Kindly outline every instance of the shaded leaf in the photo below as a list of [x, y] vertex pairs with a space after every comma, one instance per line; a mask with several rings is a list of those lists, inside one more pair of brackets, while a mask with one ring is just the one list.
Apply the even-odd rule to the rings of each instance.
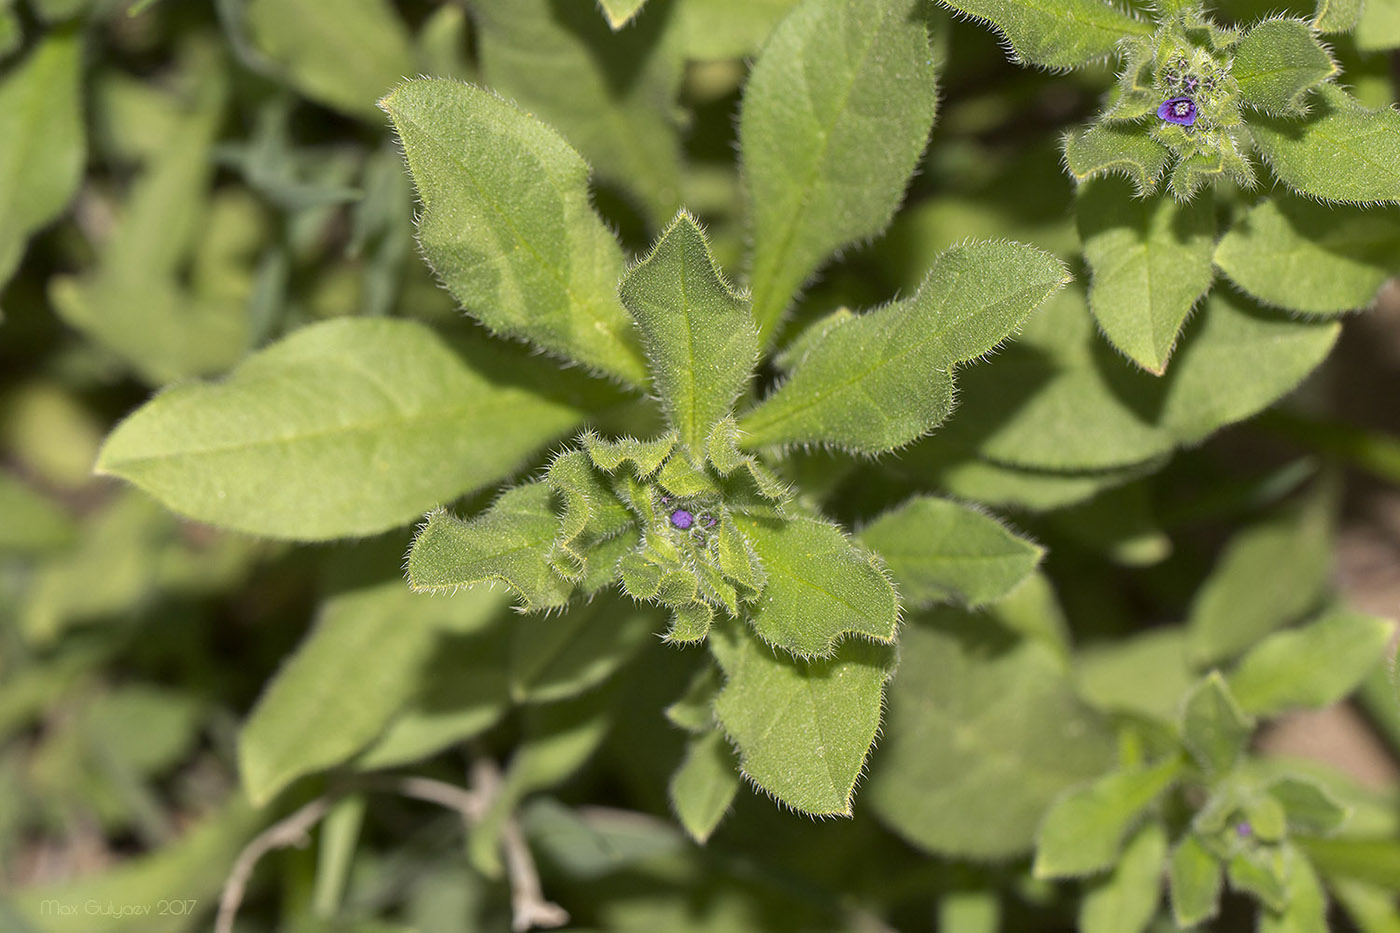
[[1323, 33], [1332, 33], [1349, 32], [1355, 29], [1361, 18], [1364, 4], [1363, 0], [1317, 0], [1317, 5], [1312, 24], [1314, 28]]
[[1094, 644], [1076, 652], [1078, 690], [1090, 703], [1105, 710], [1131, 712], [1169, 721], [1179, 709], [1182, 698], [1190, 687], [1192, 676], [1187, 660], [1185, 633], [1180, 627], [1162, 627], [1133, 636]]
[[922, 607], [951, 599], [973, 607], [1002, 598], [1034, 570], [1044, 553], [1043, 549], [1010, 531], [999, 520], [970, 506], [931, 497], [918, 497], [881, 516], [860, 532], [862, 542], [882, 556], [900, 587], [900, 594], [910, 606]]
[[1376, 51], [1400, 47], [1400, 7], [1388, 2], [1365, 2], [1355, 32], [1357, 47], [1363, 51]]
[[754, 249], [750, 274], [755, 322], [764, 338], [771, 336], [797, 291], [835, 249], [880, 233], [889, 223], [925, 145], [937, 108], [937, 87], [926, 26], [912, 14], [915, 0], [804, 0], [778, 25], [752, 70], [745, 91], [739, 133], [751, 214]]
[[1259, 716], [1269, 716], [1290, 708], [1321, 708], [1338, 700], [1350, 693], [1382, 658], [1395, 626], [1388, 620], [1338, 609], [1301, 628], [1275, 634], [1255, 644], [1228, 677], [1230, 686], [1243, 708]]
[[1340, 828], [1350, 814], [1350, 810], [1331, 795], [1324, 786], [1308, 779], [1290, 776], [1282, 778], [1267, 786], [1268, 793], [1282, 805], [1290, 832], [1308, 836], [1327, 836]]
[[1084, 894], [1079, 911], [1079, 929], [1084, 933], [1143, 933], [1155, 914], [1161, 894], [1162, 867], [1167, 853], [1167, 832], [1160, 823], [1152, 822], [1142, 827], [1125, 846], [1121, 858], [1108, 877], [1091, 888]]
[[1183, 705], [1180, 724], [1182, 741], [1206, 775], [1218, 777], [1230, 771], [1245, 748], [1255, 724], [1240, 708], [1221, 675], [1213, 671], [1188, 694]]
[[[638, 16], [639, 0], [607, 0], [608, 23], [599, 14], [596, 2], [559, 2], [555, 0], [479, 0], [471, 5], [477, 28], [473, 33], [485, 83], [561, 132], [591, 162], [600, 176], [639, 195], [653, 224], [660, 225], [680, 207], [680, 137], [676, 114], [684, 62], [681, 54], [685, 38], [676, 27], [679, 18], [672, 4], [657, 2]], [[624, 29], [613, 14], [635, 16]]]
[[671, 805], [682, 825], [695, 841], [703, 844], [722, 820], [739, 789], [740, 777], [734, 753], [721, 730], [713, 729], [690, 739], [684, 760], [672, 777], [668, 788]]
[[888, 719], [864, 797], [886, 826], [921, 849], [934, 853], [976, 859], [1004, 859], [1029, 851], [1044, 810], [1066, 788], [1101, 772], [1113, 761], [1114, 740], [1107, 722], [1077, 699], [1057, 652], [1039, 640], [1018, 638], [997, 619], [952, 608], [940, 608], [915, 617], [901, 632], [900, 665], [890, 689]]
[[402, 84], [380, 102], [399, 134], [423, 206], [418, 237], [427, 261], [466, 310], [497, 333], [526, 339], [553, 353], [640, 386], [647, 378], [644, 363], [629, 321], [616, 296], [616, 282], [624, 267], [620, 247], [593, 209], [589, 197], [587, 164], [553, 129], [489, 91], [448, 79], [421, 79]]
[[0, 289], [5, 285], [20, 262], [29, 236], [56, 218], [76, 192], [83, 174], [86, 147], [81, 98], [82, 32], [75, 28], [49, 32], [20, 64], [9, 66], [0, 83], [0, 218]]
[[511, 699], [515, 702], [539, 703], [565, 699], [597, 686], [633, 657], [647, 643], [657, 626], [656, 614], [615, 597], [600, 595], [586, 604], [575, 606], [558, 616], [525, 616], [512, 621], [509, 686]]
[[758, 355], [758, 340], [746, 301], [732, 291], [714, 264], [707, 240], [693, 217], [681, 211], [646, 257], [626, 272], [619, 285], [620, 298], [637, 323], [664, 412], [683, 444], [699, 455], [713, 427], [726, 417], [748, 382]]
[[1337, 313], [1371, 306], [1382, 285], [1400, 268], [1400, 217], [1396, 210], [1320, 204], [1310, 200], [1281, 194], [1250, 209], [1221, 240], [1215, 250], [1215, 263], [1242, 289], [1265, 304], [1305, 313]]
[[417, 70], [407, 28], [388, 0], [247, 0], [244, 16], [250, 38], [259, 51], [278, 66], [290, 84], [307, 97], [348, 115], [378, 122], [374, 102], [409, 74]]
[[1180, 927], [1191, 927], [1213, 918], [1219, 910], [1219, 900], [1223, 885], [1224, 871], [1219, 859], [1206, 848], [1194, 833], [1188, 832], [1172, 852], [1168, 876], [1173, 916]]
[[1108, 868], [1117, 860], [1126, 834], [1153, 802], [1175, 781], [1181, 769], [1181, 762], [1169, 758], [1153, 766], [1118, 770], [1065, 794], [1048, 810], [1038, 832], [1033, 872], [1038, 879], [1081, 876]]
[[[231, 202], [208, 197], [215, 169], [212, 156], [228, 92], [228, 80], [220, 57], [200, 57], [183, 77], [191, 86], [189, 109], [179, 115], [163, 145], [151, 154], [110, 228], [103, 231], [96, 266], [82, 275], [55, 277], [48, 283], [52, 306], [67, 323], [112, 352], [151, 385], [224, 371], [242, 356], [247, 343], [246, 295], [241, 288], [223, 294], [200, 288], [202, 254], [229, 232], [224, 227], [230, 220], [241, 226], [238, 215], [219, 208]], [[226, 263], [239, 264], [236, 257], [220, 257]]]
[[1213, 275], [1211, 260], [1215, 239], [1215, 209], [1213, 198], [1202, 196], [1184, 204], [1170, 197], [1133, 198], [1124, 181], [1103, 178], [1079, 186], [1076, 215], [1085, 257], [1093, 273], [1088, 295], [1091, 311], [1110, 342], [1140, 366], [1152, 373], [1163, 372], [1188, 314], [1210, 287]]
[[[1198, 663], [1212, 663], [1239, 653], [1270, 632], [1300, 618], [1315, 605], [1331, 575], [1331, 497], [1323, 491], [1277, 511], [1260, 522], [1237, 532], [1196, 594], [1187, 623], [1189, 653]], [[1235, 692], [1248, 711], [1257, 710]]]
[[680, 21], [678, 30], [684, 39], [686, 58], [699, 60], [735, 59], [754, 56], [776, 25], [796, 4], [798, 0], [676, 0], [676, 15]]
[[1307, 99], [1311, 110], [1305, 120], [1259, 115], [1249, 125], [1255, 143], [1277, 176], [1295, 191], [1322, 199], [1349, 202], [1400, 202], [1400, 113], [1389, 107], [1372, 111], [1340, 88], [1324, 83]]
[[530, 793], [560, 784], [587, 762], [605, 738], [614, 721], [614, 691], [604, 689], [564, 703], [529, 707], [524, 714], [524, 737], [517, 744], [496, 792], [467, 839], [467, 852], [472, 865], [490, 878], [498, 879], [504, 876], [501, 845], [507, 822]]
[[1019, 62], [1055, 69], [1077, 68], [1113, 55], [1122, 39], [1150, 34], [1152, 27], [1105, 0], [938, 0], [952, 9], [986, 22], [1004, 37]]
[[341, 763], [369, 744], [410, 698], [441, 635], [448, 631], [462, 633], [485, 627], [504, 605], [501, 596], [484, 591], [437, 599], [411, 592], [397, 576], [385, 582], [342, 593], [327, 601], [314, 629], [269, 683], [239, 735], [239, 769], [243, 786], [253, 804], [263, 806], [296, 778]]
[[1261, 911], [1258, 927], [1259, 933], [1327, 933], [1331, 928], [1327, 920], [1328, 898], [1317, 875], [1309, 861], [1300, 853], [1295, 852], [1288, 873], [1286, 884], [1286, 905], [1280, 909]]
[[[104, 443], [95, 469], [133, 482], [171, 508], [203, 521], [271, 537], [311, 540], [369, 534], [409, 522], [434, 505], [503, 478], [546, 441], [575, 425], [581, 409], [512, 383], [520, 377], [497, 375], [499, 350], [469, 346], [467, 359], [451, 350], [427, 327], [405, 320], [365, 318], [330, 321], [305, 328], [245, 360], [224, 382], [183, 384], [156, 396], [121, 423]], [[515, 369], [532, 364], [521, 355]]]
[[0, 473], [0, 515], [5, 519], [0, 524], [0, 552], [17, 552], [26, 553], [50, 551], [61, 547], [73, 540], [76, 530], [75, 523], [59, 505], [7, 473]]
[[1254, 414], [1288, 392], [1327, 355], [1339, 332], [1335, 322], [1302, 321], [1258, 308], [1224, 290], [1216, 290], [1188, 326], [1176, 350], [1169, 376], [1163, 380], [1135, 369], [1098, 339], [1081, 288], [1071, 286], [1051, 298], [1042, 312], [1029, 318], [1021, 337], [988, 362], [960, 374], [960, 407], [935, 440], [1004, 466], [1057, 471], [1113, 470], [1142, 465], [1181, 444], [1195, 443], [1220, 427]]
[[725, 673], [725, 684], [715, 702], [715, 712], [724, 731], [737, 747], [742, 771], [756, 785], [791, 808], [811, 814], [849, 815], [854, 787], [880, 724], [883, 687], [893, 660], [891, 650], [856, 638], [846, 641], [829, 659], [801, 660], [773, 650], [740, 623], [717, 627], [710, 632], [709, 644]]

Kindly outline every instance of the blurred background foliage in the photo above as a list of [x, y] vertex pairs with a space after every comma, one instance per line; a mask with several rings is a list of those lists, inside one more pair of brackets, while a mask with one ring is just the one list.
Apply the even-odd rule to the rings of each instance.
[[[414, 254], [412, 189], [376, 99], [406, 75], [448, 75], [498, 88], [561, 130], [596, 167], [596, 204], [634, 252], [681, 203], [706, 220], [720, 265], [739, 269], [745, 242], [734, 156], [734, 118], [747, 64], [792, 0], [652, 0], [636, 24], [615, 34], [591, 0], [462, 3], [401, 0], [0, 0], [0, 756], [0, 930], [164, 930], [205, 928], [236, 854], [265, 824], [317, 795], [331, 778], [305, 778], [259, 811], [239, 791], [237, 732], [263, 689], [318, 617], [438, 627], [463, 647], [421, 659], [430, 688], [379, 681], [372, 639], [360, 668], [308, 667], [303, 676], [402, 692], [418, 723], [370, 747], [371, 763], [462, 782], [467, 735], [478, 759], [534, 748], [541, 764], [511, 790], [550, 897], [570, 908], [580, 929], [914, 929], [985, 930], [1070, 927], [1075, 912], [1064, 887], [1031, 881], [1024, 860], [980, 864], [927, 856], [858, 807], [854, 820], [812, 824], [747, 793], [707, 849], [695, 848], [671, 822], [664, 788], [685, 740], [663, 717], [694, 661], [643, 637], [590, 652], [586, 619], [558, 655], [512, 671], [510, 644], [496, 645], [501, 683], [465, 699], [457, 659], [482, 656], [479, 638], [520, 638], [499, 594], [478, 594], [437, 622], [403, 589], [398, 572], [407, 530], [367, 541], [302, 546], [258, 540], [182, 520], [132, 488], [91, 475], [98, 444], [119, 418], [172, 381], [224, 373], [247, 354], [313, 322], [345, 315], [412, 317], [468, 342], [483, 340]], [[825, 491], [829, 514], [852, 523], [922, 487], [998, 502], [1044, 545], [1064, 613], [1036, 617], [1046, 657], [1013, 657], [1002, 676], [1018, 681], [1068, 655], [1064, 618], [1082, 649], [1083, 692], [1107, 709], [1137, 691], [1147, 702], [1181, 695], [1176, 671], [1146, 626], [1184, 619], [1235, 525], [1279, 521], [1273, 506], [1319, 498], [1322, 517], [1232, 578], [1235, 591], [1274, 586], [1304, 546], [1298, 604], [1315, 605], [1338, 585], [1354, 605], [1392, 614], [1400, 597], [1400, 422], [1400, 301], [1387, 291], [1377, 312], [1351, 323], [1333, 359], [1284, 409], [1164, 460], [1155, 452], [1096, 471], [997, 470], [949, 440], [863, 470], [814, 452], [793, 467]], [[1078, 248], [1056, 134], [1093, 112], [1109, 71], [1048, 77], [1008, 65], [991, 35], [931, 11], [945, 74], [943, 112], [907, 205], [886, 238], [846, 254], [810, 292], [802, 313], [872, 305], [915, 283], [932, 251], [969, 236], [1011, 237], [1075, 258]], [[271, 854], [254, 877], [238, 929], [450, 931], [507, 927], [510, 893], [486, 857], [463, 850], [457, 816], [425, 804], [377, 795], [340, 804], [309, 846]], [[1381, 918], [1400, 881], [1395, 758], [1400, 732], [1392, 691], [1378, 669], [1351, 706], [1310, 730], [1342, 738], [1317, 766], [1379, 846], [1355, 902]], [[1340, 36], [1333, 43], [1355, 93], [1374, 106], [1395, 100], [1393, 60]], [[975, 665], [977, 651], [940, 646], [926, 633], [909, 649]], [[1248, 20], [1279, 5], [1236, 0], [1220, 12]], [[1261, 747], [1297, 753], [1299, 744], [1271, 733]], [[1227, 902], [1225, 927], [1248, 914]]]

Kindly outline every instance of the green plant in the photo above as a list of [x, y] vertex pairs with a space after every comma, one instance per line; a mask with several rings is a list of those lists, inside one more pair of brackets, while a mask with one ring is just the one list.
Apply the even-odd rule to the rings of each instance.
[[[1255, 4], [1012, 0], [547, 0], [219, 0], [210, 11], [175, 4], [33, 1], [0, 8], [0, 183], [0, 272], [6, 308], [0, 603], [6, 611], [0, 786], [31, 807], [0, 817], [4, 845], [86, 820], [143, 854], [97, 879], [18, 889], [0, 916], [39, 929], [147, 929], [153, 904], [222, 899], [218, 930], [239, 916], [295, 929], [521, 929], [578, 920], [601, 929], [921, 929], [1063, 928], [1324, 930], [1333, 900], [1365, 931], [1393, 929], [1400, 868], [1394, 785], [1371, 792], [1337, 769], [1261, 755], [1250, 742], [1264, 721], [1358, 696], [1394, 752], [1400, 715], [1382, 667], [1394, 624], [1355, 610], [1330, 579], [1349, 464], [1395, 482], [1395, 440], [1331, 412], [1317, 386], [1294, 392], [1333, 352], [1345, 313], [1372, 305], [1400, 257], [1400, 123], [1382, 50], [1400, 46], [1400, 19], [1378, 0], [1262, 16]], [[446, 806], [446, 817], [379, 805], [380, 793]], [[312, 853], [259, 860], [316, 828]], [[65, 915], [64, 905], [106, 900], [133, 909]]]

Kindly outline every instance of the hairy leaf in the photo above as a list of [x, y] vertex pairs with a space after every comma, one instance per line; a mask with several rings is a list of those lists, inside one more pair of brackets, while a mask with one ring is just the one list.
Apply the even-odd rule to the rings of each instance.
[[761, 595], [750, 610], [749, 619], [758, 635], [766, 642], [802, 657], [830, 655], [847, 632], [882, 642], [893, 642], [899, 616], [898, 596], [883, 572], [879, 558], [859, 547], [837, 527], [819, 519], [799, 516], [773, 519], [752, 515], [735, 515], [735, 521], [758, 558], [767, 577]]
[[0, 81], [0, 218], [0, 289], [4, 286], [19, 263], [29, 236], [56, 218], [77, 191], [84, 169], [85, 149], [80, 81], [82, 69], [82, 31], [73, 28], [53, 31], [43, 38], [20, 65], [11, 66]]
[[1338, 801], [1322, 785], [1307, 779], [1289, 776], [1276, 781], [1268, 786], [1268, 793], [1281, 804], [1285, 812], [1289, 832], [1310, 836], [1328, 836], [1344, 824], [1350, 813], [1349, 808]]
[[1234, 49], [1231, 75], [1238, 83], [1245, 102], [1268, 113], [1301, 115], [1303, 97], [1306, 91], [1336, 74], [1339, 70], [1326, 50], [1315, 38], [1312, 28], [1302, 21], [1276, 18], [1263, 21], [1249, 30]]
[[1224, 871], [1219, 859], [1211, 853], [1195, 834], [1187, 832], [1172, 853], [1168, 871], [1169, 890], [1173, 916], [1180, 928], [1193, 927], [1214, 917], [1219, 909], [1219, 899], [1223, 885]]
[[1253, 730], [1253, 722], [1240, 708], [1221, 675], [1213, 671], [1187, 695], [1183, 705], [1180, 720], [1182, 742], [1208, 776], [1220, 776], [1230, 771], [1243, 751]]
[[[1197, 593], [1188, 618], [1188, 651], [1198, 663], [1212, 663], [1235, 655], [1275, 629], [1297, 620], [1316, 604], [1331, 573], [1332, 537], [1330, 528], [1331, 497], [1316, 492], [1306, 500], [1279, 511], [1236, 534]], [[1248, 703], [1244, 708], [1255, 711]]]
[[1102, 772], [1113, 760], [1114, 741], [1107, 722], [1077, 699], [1057, 653], [1042, 641], [1014, 636], [995, 606], [993, 619], [947, 606], [915, 617], [901, 632], [900, 665], [890, 689], [888, 720], [864, 795], [886, 826], [924, 851], [966, 858], [1003, 859], [1028, 851], [1045, 808], [1068, 787]]
[[1076, 214], [1086, 260], [1093, 271], [1088, 304], [1108, 340], [1146, 371], [1162, 374], [1188, 314], [1209, 288], [1212, 280], [1211, 258], [1215, 237], [1215, 209], [1213, 198], [1204, 195], [1184, 204], [1170, 197], [1134, 198], [1120, 179], [1098, 179], [1080, 186]]
[[900, 588], [900, 594], [910, 606], [921, 607], [950, 600], [974, 607], [1003, 597], [1035, 570], [1045, 550], [1012, 532], [995, 518], [972, 507], [923, 495], [882, 516], [860, 531], [861, 542], [883, 557]]
[[408, 559], [408, 581], [418, 591], [451, 591], [483, 582], [500, 581], [506, 583], [520, 598], [522, 609], [528, 611], [557, 608], [566, 604], [575, 587], [552, 568], [546, 556], [550, 544], [554, 541], [559, 523], [552, 510], [550, 488], [542, 483], [531, 483], [511, 488], [485, 512], [469, 521], [463, 521], [442, 510], [433, 512], [415, 538]]
[[941, 422], [952, 409], [953, 367], [988, 353], [1009, 336], [1041, 303], [1069, 280], [1063, 265], [1050, 254], [1015, 243], [981, 242], [952, 247], [937, 257], [915, 296], [865, 314], [834, 320], [804, 347], [788, 380], [740, 421], [748, 447], [801, 443], [831, 444], [868, 453], [888, 451], [912, 441]]
[[1258, 927], [1259, 933], [1328, 933], [1331, 928], [1327, 918], [1328, 908], [1328, 899], [1321, 882], [1309, 861], [1296, 851], [1290, 865], [1286, 885], [1286, 905], [1279, 910], [1261, 910]]
[[1317, 5], [1312, 24], [1314, 28], [1323, 33], [1334, 33], [1349, 32], [1356, 28], [1363, 12], [1364, 0], [1317, 0]]
[[804, 0], [777, 27], [752, 71], [745, 90], [739, 133], [751, 214], [754, 249], [750, 274], [754, 317], [762, 336], [771, 336], [798, 289], [839, 247], [877, 235], [888, 225], [923, 149], [938, 106], [935, 72], [925, 23], [913, 16], [916, 0]]
[[[433, 505], [503, 478], [540, 445], [579, 422], [581, 410], [496, 376], [490, 356], [500, 351], [470, 347], [471, 360], [453, 352], [425, 326], [404, 320], [363, 318], [331, 321], [311, 326], [248, 358], [222, 383], [185, 383], [153, 398], [119, 425], [103, 446], [95, 469], [131, 481], [177, 511], [206, 522], [267, 536], [310, 541], [369, 534], [410, 522]], [[541, 365], [518, 355], [517, 367]]]
[[693, 217], [682, 211], [672, 222], [650, 253], [623, 276], [618, 290], [622, 301], [637, 323], [664, 411], [683, 444], [699, 455], [713, 427], [726, 417], [748, 382], [758, 354], [758, 340], [746, 302], [732, 291], [714, 264], [707, 240]]
[[1179, 711], [1181, 700], [1190, 687], [1192, 677], [1186, 654], [1185, 632], [1179, 627], [1160, 627], [1134, 636], [1097, 643], [1076, 652], [1077, 686], [1082, 696], [1096, 707], [1110, 711], [1120, 711], [1169, 720]]
[[1231, 688], [1243, 708], [1259, 716], [1269, 716], [1290, 708], [1321, 708], [1349, 694], [1381, 659], [1395, 628], [1392, 621], [1349, 611], [1333, 611], [1302, 628], [1275, 634], [1254, 645], [1228, 677]]
[[1140, 394], [1138, 404], [1160, 404], [1159, 421], [1180, 445], [1193, 445], [1222, 427], [1253, 416], [1289, 393], [1328, 356], [1341, 330], [1337, 322], [1309, 320], [1258, 308], [1224, 289], [1214, 290], [1198, 314], [1200, 322], [1177, 349], [1172, 378], [1155, 389], [1163, 394], [1158, 402], [1150, 389]]
[[696, 842], [703, 844], [722, 820], [739, 789], [740, 777], [733, 750], [720, 730], [712, 729], [689, 740], [684, 760], [672, 777], [668, 788], [671, 805], [682, 825]]
[[1222, 289], [1213, 293], [1182, 336], [1168, 379], [1160, 379], [1133, 368], [1097, 338], [1082, 289], [1071, 286], [1050, 300], [1043, 311], [1029, 319], [1021, 337], [988, 362], [960, 374], [960, 407], [935, 440], [956, 449], [959, 445], [993, 463], [1036, 470], [1115, 470], [1144, 464], [1180, 444], [1193, 444], [1224, 425], [1252, 415], [1290, 390], [1327, 355], [1339, 331], [1335, 322], [1302, 321], [1258, 308]]
[[249, 0], [243, 9], [249, 34], [256, 48], [283, 71], [290, 83], [309, 98], [349, 115], [377, 122], [374, 102], [416, 69], [408, 32], [394, 5], [386, 0]]
[[485, 83], [561, 132], [590, 161], [600, 176], [639, 194], [653, 224], [660, 225], [680, 207], [680, 144], [675, 103], [683, 73], [682, 42], [675, 13], [660, 3], [638, 15], [640, 0], [608, 0], [606, 23], [593, 2], [559, 2], [555, 0], [478, 0], [471, 5], [478, 27], [474, 35]]
[[939, 0], [946, 6], [988, 23], [1004, 38], [1019, 62], [1056, 69], [1077, 68], [1108, 57], [1114, 53], [1120, 41], [1128, 37], [1148, 35], [1152, 30], [1150, 24], [1137, 19], [1106, 0]]
[[1167, 832], [1160, 823], [1151, 822], [1141, 828], [1125, 846], [1121, 858], [1108, 877], [1088, 890], [1082, 900], [1079, 913], [1079, 930], [1083, 933], [1143, 933], [1155, 914], [1160, 897], [1162, 867], [1167, 851]]
[[423, 207], [418, 236], [428, 262], [465, 309], [497, 333], [528, 340], [556, 354], [639, 386], [647, 379], [644, 363], [629, 321], [616, 296], [616, 282], [624, 267], [620, 247], [593, 210], [588, 194], [588, 165], [555, 131], [494, 93], [450, 79], [423, 79], [406, 82], [380, 101], [398, 131]]
[[1173, 783], [1182, 768], [1180, 762], [1169, 758], [1153, 766], [1119, 770], [1066, 794], [1047, 812], [1038, 832], [1033, 874], [1040, 879], [1081, 876], [1107, 868], [1117, 859], [1125, 836], [1147, 807]]
[[892, 650], [858, 639], [847, 640], [832, 657], [805, 661], [773, 650], [740, 623], [715, 628], [708, 641], [725, 674], [725, 685], [715, 701], [715, 711], [722, 728], [737, 747], [743, 773], [759, 787], [791, 808], [816, 815], [849, 815], [854, 786], [879, 727], [883, 687], [893, 661]]
[[1096, 176], [1118, 174], [1131, 180], [1137, 196], [1145, 196], [1155, 189], [1167, 166], [1172, 152], [1151, 137], [1144, 126], [1137, 124], [1104, 124], [1100, 123], [1087, 130], [1074, 131], [1065, 136], [1064, 147], [1065, 164], [1072, 176], [1080, 182]]
[[1327, 200], [1350, 202], [1400, 202], [1400, 113], [1389, 107], [1372, 111], [1339, 87], [1324, 83], [1307, 100], [1311, 111], [1304, 120], [1262, 115], [1249, 122], [1253, 140], [1277, 176], [1290, 187], [1303, 194]]
[[255, 805], [264, 805], [296, 778], [341, 763], [370, 743], [419, 687], [431, 655], [445, 633], [465, 634], [485, 627], [505, 604], [500, 595], [484, 591], [439, 599], [411, 592], [397, 578], [342, 593], [327, 601], [315, 628], [272, 680], [254, 708], [239, 737], [239, 767], [243, 787]]
[[1380, 288], [1400, 266], [1400, 212], [1391, 209], [1319, 204], [1311, 200], [1281, 194], [1252, 208], [1234, 225], [1216, 247], [1215, 263], [1242, 289], [1263, 303], [1293, 311], [1315, 314], [1338, 313], [1371, 306]]

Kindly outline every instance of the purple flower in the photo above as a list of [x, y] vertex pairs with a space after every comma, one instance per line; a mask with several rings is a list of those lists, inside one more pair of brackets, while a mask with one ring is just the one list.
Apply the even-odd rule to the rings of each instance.
[[690, 528], [694, 521], [694, 517], [692, 513], [684, 509], [676, 509], [671, 514], [669, 519], [672, 525], [677, 528], [683, 530]]
[[1190, 97], [1176, 97], [1163, 102], [1159, 107], [1157, 113], [1160, 119], [1170, 123], [1185, 126], [1193, 125], [1197, 117], [1197, 108], [1195, 103]]
[[1237, 835], [1241, 838], [1247, 838], [1252, 835], [1252, 827], [1248, 821], [1241, 821], [1235, 827]]

